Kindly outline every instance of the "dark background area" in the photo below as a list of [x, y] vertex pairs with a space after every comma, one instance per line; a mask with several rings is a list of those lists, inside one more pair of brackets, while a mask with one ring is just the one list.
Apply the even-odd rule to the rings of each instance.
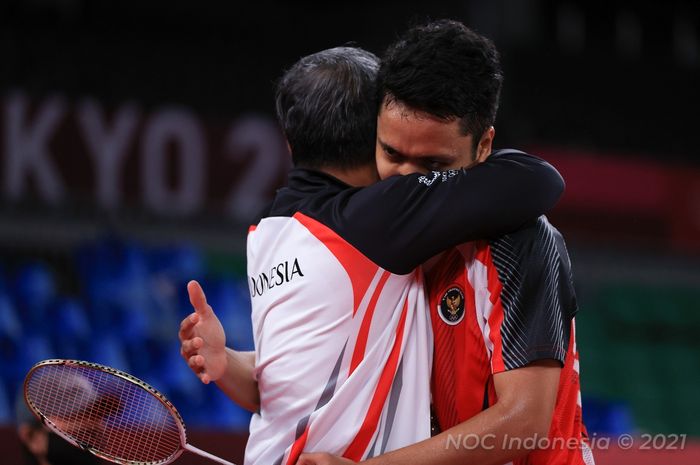
[[135, 100], [147, 108], [167, 102], [187, 105], [210, 120], [225, 119], [247, 112], [272, 113], [272, 84], [285, 68], [302, 56], [329, 47], [352, 43], [379, 54], [410, 22], [443, 17], [457, 18], [494, 40], [501, 51], [506, 78], [496, 140], [505, 145], [537, 143], [575, 144], [584, 147], [601, 147], [670, 162], [697, 162], [694, 138], [697, 107], [700, 102], [698, 79], [700, 57], [698, 33], [699, 5], [693, 1], [671, 1], [658, 4], [631, 1], [601, 2], [529, 0], [408, 2], [222, 2], [27, 0], [3, 2], [0, 11], [2, 70], [0, 84], [7, 89], [20, 88], [36, 97], [59, 92], [71, 98], [96, 95], [105, 105], [114, 106], [126, 100]]
[[[11, 0], [0, 2], [0, 390], [0, 422], [10, 456], [17, 453], [13, 425], [17, 389], [29, 366], [42, 358], [80, 358], [115, 366], [147, 380], [174, 401], [197, 439], [219, 453], [240, 458], [249, 416], [235, 407], [212, 386], [204, 387], [191, 375], [177, 352], [177, 324], [190, 310], [183, 288], [188, 279], [200, 278], [236, 349], [252, 349], [245, 264], [245, 236], [250, 220], [284, 182], [290, 159], [273, 115], [273, 82], [300, 57], [330, 47], [354, 43], [379, 55], [410, 24], [428, 19], [455, 18], [496, 41], [505, 73], [495, 146], [526, 149], [552, 162], [567, 179], [567, 192], [549, 217], [568, 240], [581, 312], [577, 318], [584, 415], [591, 434], [616, 437], [621, 434], [683, 434], [700, 438], [700, 411], [695, 400], [700, 382], [700, 214], [700, 154], [695, 143], [700, 102], [700, 3], [696, 1], [639, 2], [621, 1], [602, 2], [538, 0], [395, 2], [165, 1]], [[697, 463], [697, 442], [685, 452], [600, 454], [599, 463]], [[102, 164], [109, 153], [119, 155], [116, 165]]]

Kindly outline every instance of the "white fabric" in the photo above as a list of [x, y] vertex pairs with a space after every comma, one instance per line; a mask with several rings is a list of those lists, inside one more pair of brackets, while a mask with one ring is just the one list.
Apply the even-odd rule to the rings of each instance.
[[[432, 334], [421, 275], [416, 272], [402, 276], [390, 274], [380, 295], [372, 319], [363, 360], [349, 377], [349, 369], [359, 330], [372, 296], [385, 271], [379, 267], [354, 317], [352, 281], [345, 269], [329, 249], [294, 218], [273, 217], [264, 219], [248, 236], [248, 278], [252, 296], [252, 319], [256, 350], [256, 370], [261, 402], [260, 412], [252, 417], [245, 457], [245, 465], [274, 465], [284, 454], [284, 464], [297, 435], [297, 426], [303, 417], [310, 415], [305, 451], [323, 451], [342, 455], [358, 433], [363, 422], [392, 348], [405, 301], [408, 301], [401, 353], [402, 385], [393, 421], [388, 424], [391, 391], [383, 404], [379, 424], [363, 454], [363, 458], [420, 441], [430, 436], [430, 373], [432, 358]], [[341, 364], [332, 398], [321, 409], [317, 407], [338, 360]], [[277, 274], [278, 265], [286, 263], [288, 272], [296, 260], [299, 269], [288, 281]], [[261, 273], [272, 274], [276, 277], [273, 287], [258, 293]]]

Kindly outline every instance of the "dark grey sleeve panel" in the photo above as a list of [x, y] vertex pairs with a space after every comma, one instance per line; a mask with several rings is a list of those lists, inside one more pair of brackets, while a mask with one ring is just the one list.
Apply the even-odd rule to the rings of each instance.
[[514, 150], [494, 152], [485, 162], [472, 168], [421, 175], [396, 176], [365, 188], [347, 190], [327, 204], [313, 208], [312, 216], [318, 215], [350, 243], [380, 266], [396, 274], [406, 274], [437, 253], [464, 242], [495, 237], [515, 230], [545, 213], [555, 205], [564, 190], [564, 180], [551, 165], [536, 157]]
[[499, 238], [490, 242], [491, 255], [502, 285], [501, 300], [503, 311], [503, 321], [500, 328], [502, 347], [502, 358], [506, 370], [522, 367], [536, 360], [555, 359], [563, 364], [570, 340], [571, 322], [577, 311], [577, 306], [569, 258], [562, 235], [542, 216], [535, 224]]

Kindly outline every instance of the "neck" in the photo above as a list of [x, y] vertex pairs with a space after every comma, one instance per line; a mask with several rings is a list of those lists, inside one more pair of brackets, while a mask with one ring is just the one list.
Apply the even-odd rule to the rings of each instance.
[[350, 169], [343, 169], [326, 167], [320, 170], [333, 176], [347, 184], [354, 187], [363, 187], [373, 184], [379, 180], [375, 165], [369, 165]]

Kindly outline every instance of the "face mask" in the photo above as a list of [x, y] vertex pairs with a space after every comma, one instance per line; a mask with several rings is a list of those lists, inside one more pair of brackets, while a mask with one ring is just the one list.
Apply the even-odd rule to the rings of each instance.
[[97, 457], [90, 453], [72, 445], [54, 433], [49, 433], [47, 460], [52, 465], [99, 465]]

